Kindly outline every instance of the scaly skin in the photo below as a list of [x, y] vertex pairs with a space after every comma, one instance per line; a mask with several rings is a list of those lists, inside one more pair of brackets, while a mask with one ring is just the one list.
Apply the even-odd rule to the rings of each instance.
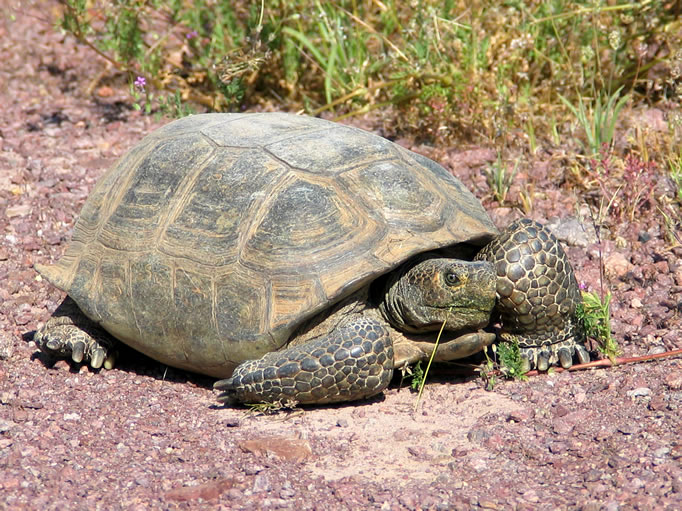
[[98, 369], [102, 367], [109, 369], [113, 367], [115, 362], [115, 353], [113, 347], [116, 342], [108, 333], [86, 317], [71, 298], [67, 297], [55, 311], [53, 315], [35, 335], [34, 340], [40, 349], [44, 352], [60, 358], [69, 357], [76, 363], [87, 362], [93, 368]]
[[281, 351], [268, 353], [260, 359], [248, 361], [237, 367], [231, 378], [216, 382], [214, 388], [223, 391], [217, 399], [223, 403], [235, 400], [248, 403], [273, 402], [290, 399], [303, 404], [313, 403], [318, 404], [355, 400], [375, 395], [383, 390], [391, 380], [393, 369], [393, 347], [387, 330], [377, 321], [360, 316], [354, 320], [339, 328], [325, 337]]
[[477, 255], [476, 259], [489, 261], [494, 265], [497, 276], [497, 309], [502, 321], [501, 338], [505, 340], [518, 342], [526, 370], [536, 367], [541, 370], [547, 370], [549, 366], [558, 362], [565, 368], [572, 366], [574, 354], [581, 363], [589, 362], [589, 356], [584, 346], [585, 333], [576, 315], [576, 309], [581, 300], [581, 294], [571, 266], [559, 242], [547, 228], [536, 222], [526, 219], [522, 219], [510, 225], [505, 232], [487, 246]]

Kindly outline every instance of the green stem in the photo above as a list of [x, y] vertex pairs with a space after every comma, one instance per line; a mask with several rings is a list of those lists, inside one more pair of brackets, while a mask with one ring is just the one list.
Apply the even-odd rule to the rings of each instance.
[[[439, 344], [440, 339], [444, 330], [447, 320], [445, 320], [442, 324], [435, 342], [434, 348], [429, 359], [427, 366], [424, 372], [424, 376], [421, 382], [420, 386], [419, 391], [415, 405], [414, 410], [416, 412], [420, 403], [421, 399], [427, 376]], [[448, 310], [451, 311], [452, 307]]]

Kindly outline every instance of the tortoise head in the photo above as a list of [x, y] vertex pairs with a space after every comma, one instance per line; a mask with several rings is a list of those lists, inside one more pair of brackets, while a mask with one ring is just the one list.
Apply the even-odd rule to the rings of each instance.
[[402, 268], [388, 281], [380, 308], [387, 320], [396, 328], [403, 331], [418, 333], [439, 330], [445, 321], [445, 329], [452, 331], [481, 328], [489, 323], [496, 298], [496, 275], [492, 264], [486, 261], [469, 261], [441, 258], [429, 258]]

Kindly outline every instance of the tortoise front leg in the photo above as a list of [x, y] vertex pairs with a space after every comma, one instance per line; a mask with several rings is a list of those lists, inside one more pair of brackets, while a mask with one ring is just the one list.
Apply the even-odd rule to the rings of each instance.
[[545, 372], [550, 365], [558, 363], [565, 368], [572, 367], [574, 357], [581, 363], [589, 362], [590, 358], [585, 346], [585, 332], [576, 312], [582, 298], [573, 270], [560, 243], [548, 229], [539, 223], [526, 219], [512, 223], [498, 238], [482, 249], [476, 259], [486, 259], [493, 264], [497, 273], [497, 308], [502, 320], [501, 339], [518, 342], [525, 369], [537, 368]]
[[114, 346], [116, 342], [108, 333], [84, 315], [72, 298], [66, 297], [47, 322], [34, 336], [34, 340], [40, 349], [48, 355], [59, 358], [71, 358], [75, 363], [89, 362], [90, 366], [96, 369], [103, 367], [110, 370], [114, 365], [115, 359]]
[[388, 330], [378, 321], [364, 317], [358, 317], [346, 323], [323, 337], [279, 351], [270, 353], [259, 359], [244, 362], [236, 368], [231, 378], [217, 381], [213, 388], [223, 391], [217, 398], [222, 402], [236, 401], [250, 403], [274, 402], [290, 400], [303, 404], [323, 404], [362, 399], [380, 393], [390, 382], [393, 371], [393, 348]]
[[[447, 362], [465, 358], [481, 351], [491, 344], [496, 340], [496, 334], [486, 332], [481, 330], [452, 337], [449, 333], [445, 333], [442, 340], [438, 344], [436, 353], [433, 361], [440, 362]], [[432, 337], [427, 340], [419, 340], [415, 337], [409, 339], [399, 338], [394, 340], [394, 354], [396, 368], [414, 364], [420, 361], [430, 359], [436, 345]]]

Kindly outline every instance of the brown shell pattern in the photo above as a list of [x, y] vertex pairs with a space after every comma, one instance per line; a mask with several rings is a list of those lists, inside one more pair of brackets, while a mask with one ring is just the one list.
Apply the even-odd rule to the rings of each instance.
[[220, 376], [236, 364], [282, 347], [298, 324], [420, 252], [464, 241], [484, 245], [496, 231], [474, 195], [440, 166], [385, 139], [362, 130], [314, 118], [286, 114], [264, 113], [260, 114], [201, 114], [174, 121], [146, 137], [101, 178], [82, 210], [67, 252], [55, 266], [40, 269], [46, 278], [69, 294], [85, 313], [130, 346], [168, 364]]

